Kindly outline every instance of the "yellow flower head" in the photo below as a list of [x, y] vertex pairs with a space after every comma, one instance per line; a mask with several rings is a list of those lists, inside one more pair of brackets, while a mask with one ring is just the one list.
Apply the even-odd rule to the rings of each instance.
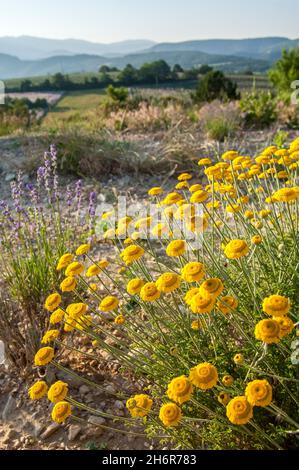
[[42, 344], [48, 344], [53, 342], [59, 335], [59, 330], [50, 330], [46, 332], [41, 341]]
[[47, 386], [46, 382], [42, 381], [37, 381], [30, 387], [28, 393], [31, 400], [36, 400], [40, 399], [44, 396], [45, 396], [48, 390], [48, 386]]
[[99, 310], [105, 312], [107, 312], [118, 309], [119, 301], [115, 296], [106, 296], [101, 302], [99, 306]]
[[68, 253], [66, 253], [60, 258], [58, 262], [57, 267], [56, 269], [59, 271], [66, 268], [73, 260], [74, 256], [72, 254]]
[[230, 241], [225, 248], [224, 251], [225, 254], [228, 259], [238, 259], [243, 257], [247, 255], [249, 251], [249, 247], [246, 242], [245, 240], [236, 239], [231, 241]]
[[231, 397], [228, 393], [224, 392], [220, 392], [220, 394], [218, 396], [218, 402], [224, 405], [224, 406], [228, 406], [227, 405], [231, 399]]
[[54, 349], [51, 347], [46, 347], [39, 349], [35, 355], [34, 360], [34, 364], [37, 366], [43, 366], [49, 364], [52, 360], [54, 356]]
[[160, 276], [156, 282], [156, 285], [159, 291], [164, 293], [168, 293], [172, 292], [178, 288], [179, 288], [181, 282], [180, 278], [177, 274], [173, 273], [165, 273]]
[[274, 196], [275, 201], [282, 202], [286, 203], [291, 201], [297, 199], [298, 196], [296, 192], [293, 188], [281, 188], [281, 189], [274, 193], [273, 198]]
[[245, 391], [245, 395], [250, 405], [254, 406], [263, 407], [267, 407], [272, 401], [272, 388], [267, 380], [255, 380], [247, 384]]
[[218, 374], [217, 370], [215, 366], [209, 363], [202, 363], [191, 369], [190, 372], [189, 378], [192, 384], [198, 388], [202, 390], [207, 390], [213, 388], [217, 384], [218, 378]]
[[191, 302], [193, 298], [196, 294], [199, 294], [199, 288], [193, 288], [188, 291], [187, 292], [184, 298], [185, 303], [190, 306], [191, 306]]
[[254, 333], [257, 339], [262, 341], [267, 344], [278, 343], [280, 339], [280, 326], [278, 322], [276, 320], [272, 319], [264, 319], [266, 320], [262, 320], [256, 325]]
[[282, 338], [288, 335], [293, 331], [294, 327], [295, 326], [293, 321], [288, 317], [287, 316], [279, 317], [278, 318], [277, 316], [273, 318], [279, 323], [280, 329], [280, 337]]
[[167, 403], [162, 406], [159, 413], [159, 417], [165, 427], [170, 427], [177, 426], [179, 423], [181, 419], [182, 415], [181, 409], [174, 403]]
[[172, 380], [168, 386], [167, 394], [170, 399], [178, 403], [178, 404], [182, 404], [190, 400], [193, 391], [193, 387], [190, 381], [187, 377], [183, 375]]
[[151, 188], [148, 192], [148, 195], [151, 196], [155, 196], [159, 195], [163, 193], [163, 189], [160, 187], [155, 187]]
[[192, 179], [192, 175], [189, 173], [183, 173], [178, 176], [178, 181], [186, 181]]
[[183, 267], [181, 271], [182, 277], [185, 281], [189, 283], [198, 282], [202, 280], [205, 274], [204, 266], [202, 263], [198, 262], [190, 262]]
[[184, 254], [186, 249], [186, 244], [184, 240], [172, 240], [167, 247], [166, 252], [169, 257], [176, 257], [180, 256]]
[[82, 245], [78, 247], [76, 251], [76, 255], [78, 256], [86, 254], [90, 251], [91, 247], [90, 244], [82, 244]]
[[63, 401], [56, 403], [52, 411], [52, 420], [60, 424], [64, 423], [67, 418], [71, 415], [71, 406], [68, 402], [64, 401]]
[[127, 292], [131, 295], [135, 295], [140, 293], [140, 291], [144, 284], [144, 282], [142, 279], [138, 278], [133, 278], [135, 279], [130, 280], [128, 284], [127, 285]]
[[225, 152], [222, 156], [222, 159], [225, 161], [232, 161], [238, 157], [239, 155], [237, 151], [229, 151]]
[[163, 199], [163, 204], [166, 205], [171, 205], [176, 204], [184, 198], [179, 194], [175, 192], [168, 194], [164, 200]]
[[206, 201], [209, 197], [209, 193], [204, 190], [199, 190], [195, 192], [194, 192], [191, 197], [190, 200], [191, 203], [202, 203]]
[[203, 296], [207, 295], [209, 297], [217, 298], [222, 292], [225, 289], [221, 280], [217, 278], [210, 278], [212, 279], [208, 279], [201, 284], [200, 288], [200, 292]]
[[146, 302], [153, 302], [159, 298], [160, 296], [160, 292], [154, 282], [148, 282], [150, 283], [146, 283], [141, 289], [140, 294], [141, 299]]
[[61, 299], [62, 301], [60, 294], [56, 293], [54, 293], [47, 297], [44, 306], [47, 311], [52, 312], [58, 308], [61, 303]]
[[227, 406], [226, 413], [228, 418], [231, 423], [238, 425], [244, 425], [249, 422], [253, 415], [253, 411], [252, 407], [245, 396], [237, 396], [230, 401]]
[[244, 358], [243, 354], [239, 353], [235, 355], [233, 359], [233, 361], [236, 363], [234, 364], [241, 365], [244, 363]]
[[61, 282], [60, 287], [61, 291], [64, 292], [70, 292], [74, 291], [77, 285], [77, 283], [76, 278], [70, 276], [68, 277], [67, 277]]
[[86, 276], [86, 277], [90, 278], [96, 276], [101, 272], [101, 268], [97, 265], [96, 264], [91, 266], [87, 269]]
[[72, 277], [80, 275], [84, 270], [84, 267], [82, 263], [76, 262], [72, 262], [67, 268], [65, 272], [65, 274], [68, 278], [70, 276]]
[[195, 184], [189, 187], [189, 191], [192, 193], [194, 193], [202, 189], [202, 185], [198, 184]]
[[64, 400], [68, 393], [68, 384], [62, 381], [57, 381], [57, 382], [53, 384], [50, 388], [48, 392], [48, 399], [53, 403], [57, 403]]
[[114, 323], [118, 325], [123, 325], [125, 322], [125, 317], [121, 314], [119, 315], [114, 319]]
[[189, 187], [189, 185], [187, 181], [182, 181], [178, 183], [175, 187], [177, 190], [188, 189]]
[[130, 245], [121, 252], [121, 257], [127, 265], [131, 264], [142, 257], [144, 253], [144, 249], [141, 247], [137, 245]]
[[59, 308], [52, 313], [50, 317], [50, 324], [53, 325], [54, 325], [61, 322], [62, 321], [64, 316], [64, 312], [63, 310]]
[[252, 211], [248, 210], [246, 212], [245, 210], [244, 217], [248, 220], [250, 220], [254, 218], [254, 213]]
[[72, 319], [76, 320], [77, 319], [81, 316], [85, 314], [88, 308], [88, 307], [86, 304], [82, 303], [75, 303], [68, 305], [68, 307], [66, 309], [67, 316], [68, 316]]
[[263, 302], [263, 311], [269, 315], [276, 317], [277, 316], [278, 317], [283, 316], [288, 314], [291, 308], [290, 302], [289, 299], [280, 295], [272, 295], [272, 296], [265, 298]]
[[148, 395], [142, 394], [138, 395], [136, 395], [128, 400], [127, 401], [126, 406], [130, 413], [133, 418], [141, 417], [145, 417], [149, 413], [151, 409], [153, 404], [153, 401]]
[[222, 312], [224, 315], [228, 315], [229, 314], [238, 307], [238, 300], [235, 298], [231, 296], [225, 296], [218, 300], [217, 305], [218, 310]]
[[233, 384], [234, 380], [232, 376], [230, 375], [226, 375], [222, 378], [222, 382], [224, 386], [229, 387]]
[[191, 324], [191, 328], [196, 331], [200, 330], [204, 327], [203, 323], [199, 320], [193, 320]]
[[200, 159], [198, 162], [198, 165], [201, 166], [206, 166], [211, 164], [212, 163], [211, 159], [207, 158], [202, 158], [204, 159]]
[[191, 300], [191, 309], [194, 314], [206, 314], [210, 313], [213, 309], [215, 305], [215, 298], [207, 294], [203, 295], [200, 291], [199, 293], [193, 296]]
[[251, 238], [251, 242], [255, 245], [260, 245], [262, 242], [263, 241], [261, 236], [260, 235], [256, 235]]

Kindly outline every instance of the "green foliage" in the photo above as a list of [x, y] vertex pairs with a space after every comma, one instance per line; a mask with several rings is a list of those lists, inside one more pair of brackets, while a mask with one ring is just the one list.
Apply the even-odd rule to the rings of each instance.
[[235, 100], [239, 98], [237, 91], [237, 85], [228, 78], [220, 71], [209, 71], [199, 82], [198, 87], [194, 96], [195, 101], [202, 103], [203, 102], [210, 102], [217, 99], [224, 101], [227, 100]]
[[112, 85], [109, 85], [106, 90], [107, 95], [115, 102], [119, 104], [123, 104], [127, 101], [128, 95], [128, 89], [127, 89], [123, 87], [116, 87]]
[[227, 137], [233, 137], [236, 131], [236, 123], [235, 123], [223, 116], [219, 116], [209, 119], [207, 119], [204, 126], [209, 138], [210, 138], [219, 142], [224, 142]]
[[299, 79], [299, 46], [298, 48], [283, 51], [281, 59], [273, 66], [269, 73], [269, 77], [272, 83], [276, 89], [279, 95], [289, 102], [292, 91], [291, 84], [295, 81]]
[[251, 93], [246, 93], [240, 101], [240, 108], [244, 113], [245, 125], [251, 127], [263, 128], [268, 126], [273, 123], [277, 118], [276, 103], [274, 96], [271, 92], [266, 92], [253, 90]]

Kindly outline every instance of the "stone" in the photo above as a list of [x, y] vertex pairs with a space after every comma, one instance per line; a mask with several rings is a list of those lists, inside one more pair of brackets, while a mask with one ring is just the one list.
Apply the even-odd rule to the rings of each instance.
[[35, 438], [38, 438], [41, 434], [45, 428], [45, 425], [41, 423], [37, 422], [35, 424], [34, 422], [34, 427], [33, 434]]
[[81, 426], [77, 425], [71, 425], [68, 430], [68, 440], [71, 442], [75, 440], [77, 438], [81, 431]]
[[116, 400], [114, 406], [115, 404], [115, 407], [119, 410], [123, 410], [125, 406], [123, 402], [119, 400]]
[[88, 418], [88, 423], [98, 425], [100, 426], [105, 424], [106, 422], [105, 418], [104, 418], [100, 416], [93, 416], [93, 415]]
[[80, 396], [83, 396], [89, 393], [90, 391], [89, 387], [85, 385], [81, 385], [79, 389], [79, 392]]
[[9, 182], [7, 183], [14, 181], [16, 178], [16, 174], [14, 173], [7, 173], [5, 177], [5, 182]]
[[116, 390], [114, 386], [110, 384], [105, 387], [105, 391], [109, 394], [113, 394], [112, 395], [116, 394]]
[[61, 425], [57, 423], [52, 423], [52, 424], [48, 426], [44, 432], [40, 435], [41, 440], [45, 440], [52, 436], [55, 433], [61, 428]]
[[16, 402], [15, 398], [11, 395], [9, 395], [8, 399], [5, 405], [2, 413], [2, 417], [3, 421], [8, 421], [11, 416], [16, 408], [17, 403]]

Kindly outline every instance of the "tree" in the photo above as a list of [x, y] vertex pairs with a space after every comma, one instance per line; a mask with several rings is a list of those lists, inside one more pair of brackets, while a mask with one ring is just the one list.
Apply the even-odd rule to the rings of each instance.
[[201, 75], [205, 75], [210, 72], [214, 70], [213, 69], [211, 66], [203, 64], [199, 67], [198, 72]]
[[32, 88], [32, 84], [31, 80], [25, 79], [27, 80], [23, 80], [20, 85], [20, 91], [23, 92], [27, 92], [31, 90]]
[[113, 80], [108, 73], [104, 72], [101, 72], [99, 78], [99, 83], [102, 85], [108, 85], [113, 83]]
[[141, 82], [148, 83], [154, 83], [158, 84], [159, 83], [164, 82], [171, 78], [171, 70], [169, 65], [163, 60], [159, 60], [157, 61], [143, 64], [139, 70], [139, 77]]
[[277, 62], [269, 72], [269, 77], [272, 83], [280, 95], [284, 98], [289, 100], [292, 92], [291, 86], [293, 82], [299, 79], [299, 47], [292, 49], [283, 51], [281, 59]]
[[195, 100], [199, 102], [212, 101], [216, 99], [225, 100], [234, 100], [239, 98], [239, 94], [237, 92], [237, 84], [233, 82], [229, 79], [220, 71], [211, 71], [206, 74], [199, 82], [196, 92], [194, 96]]
[[173, 67], [173, 73], [176, 74], [184, 72], [184, 69], [179, 65], [181, 64], [175, 64]]
[[111, 72], [111, 71], [110, 67], [106, 65], [102, 65], [99, 69], [99, 73], [107, 73]]
[[138, 80], [138, 72], [131, 64], [127, 64], [125, 68], [119, 73], [118, 77], [118, 81], [123, 84], [127, 86], [135, 84]]
[[107, 95], [114, 101], [121, 104], [125, 103], [128, 97], [128, 89], [123, 87], [114, 87], [114, 86], [110, 84], [107, 88], [106, 91]]

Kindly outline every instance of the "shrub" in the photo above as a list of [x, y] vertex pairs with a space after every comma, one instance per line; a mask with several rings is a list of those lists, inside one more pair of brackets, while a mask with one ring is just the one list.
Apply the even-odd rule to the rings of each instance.
[[198, 87], [194, 95], [195, 101], [200, 102], [210, 102], [217, 99], [224, 101], [225, 100], [235, 100], [239, 98], [239, 94], [237, 92], [237, 84], [233, 82], [228, 78], [220, 71], [209, 71], [199, 82]]
[[223, 142], [226, 138], [234, 136], [241, 125], [241, 119], [239, 107], [235, 103], [223, 104], [219, 101], [215, 101], [202, 107], [198, 115], [199, 121], [209, 138], [221, 142]]
[[292, 49], [283, 51], [281, 59], [277, 61], [269, 73], [269, 77], [272, 83], [276, 89], [279, 95], [289, 104], [292, 92], [291, 84], [298, 79], [299, 75], [299, 47]]
[[244, 95], [240, 101], [240, 107], [244, 114], [245, 125], [251, 127], [255, 127], [260, 128], [267, 127], [271, 124], [276, 121], [277, 117], [276, 104], [276, 100], [271, 92], [258, 91], [254, 91], [251, 92]]
[[[163, 195], [163, 188], [154, 187], [149, 191], [152, 211], [160, 208], [160, 214], [144, 212], [117, 221], [117, 213], [104, 214], [105, 230], [102, 236], [112, 244], [116, 252], [115, 261], [99, 261], [96, 246], [82, 246], [76, 252], [81, 265], [80, 273], [75, 273], [77, 285], [86, 292], [82, 296], [77, 289], [57, 303], [64, 313], [60, 329], [49, 340], [48, 349], [38, 351], [35, 360], [36, 365], [52, 363], [63, 370], [68, 351], [75, 350], [89, 361], [104, 361], [99, 355], [104, 348], [124, 369], [133, 372], [139, 383], [133, 396], [126, 396], [122, 389], [115, 392], [118, 398], [127, 400], [128, 416], [114, 415], [114, 427], [121, 432], [120, 424], [143, 424], [151, 437], [164, 435], [175, 448], [210, 449], [295, 449], [298, 426], [298, 328], [296, 315], [299, 305], [297, 268], [298, 264], [298, 162], [299, 138], [280, 150], [274, 145], [260, 150], [256, 157], [242, 156], [232, 149], [213, 162], [208, 159], [200, 159], [201, 176], [208, 178], [208, 184], [194, 192], [190, 184], [203, 184], [203, 178], [192, 181], [192, 173], [179, 174], [175, 191]], [[72, 398], [66, 387], [62, 403], [55, 405], [51, 415], [55, 421], [63, 422], [72, 414], [77, 420], [84, 410], [105, 418], [113, 416]], [[80, 342], [82, 336], [89, 340], [94, 352], [87, 355]], [[87, 280], [92, 274], [95, 285], [92, 290], [87, 289]], [[103, 295], [100, 290], [100, 284], [108, 291]], [[81, 377], [91, 386], [94, 381]], [[95, 378], [94, 387], [101, 389]], [[58, 359], [64, 354], [63, 365]]]

